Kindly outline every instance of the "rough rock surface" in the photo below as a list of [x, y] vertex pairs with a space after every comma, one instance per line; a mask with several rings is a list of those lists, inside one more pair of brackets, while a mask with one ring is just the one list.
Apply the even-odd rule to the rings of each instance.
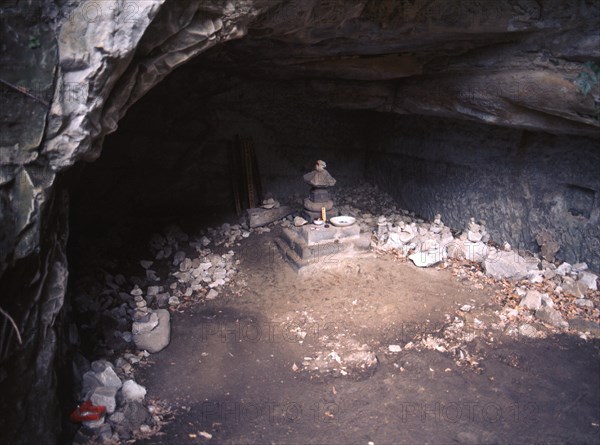
[[526, 277], [528, 272], [527, 264], [524, 259], [515, 252], [496, 251], [494, 255], [489, 255], [483, 262], [483, 266], [487, 275], [493, 278], [498, 279], [506, 278], [511, 279], [518, 280]]

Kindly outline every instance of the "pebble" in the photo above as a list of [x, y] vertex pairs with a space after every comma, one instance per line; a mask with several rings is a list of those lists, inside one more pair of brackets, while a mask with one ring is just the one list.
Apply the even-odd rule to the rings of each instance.
[[141, 259], [140, 264], [144, 269], [148, 269], [153, 265], [153, 261], [146, 260], [142, 260]]
[[537, 329], [533, 326], [529, 324], [524, 324], [520, 326], [519, 327], [519, 334], [529, 338], [534, 338], [536, 337], [538, 333]]
[[186, 258], [186, 255], [184, 251], [177, 251], [174, 255], [172, 263], [175, 266], [179, 266], [182, 261]]
[[168, 304], [171, 306], [176, 306], [180, 304], [180, 301], [178, 297], [176, 296], [171, 296], [168, 301]]
[[219, 293], [214, 289], [209, 289], [211, 290], [207, 293], [206, 298], [207, 300], [211, 300], [215, 299], [218, 295]]

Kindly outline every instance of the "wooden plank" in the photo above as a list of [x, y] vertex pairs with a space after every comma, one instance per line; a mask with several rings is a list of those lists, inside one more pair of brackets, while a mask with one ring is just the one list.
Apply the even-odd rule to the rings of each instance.
[[246, 181], [248, 205], [248, 208], [254, 208], [256, 204], [256, 195], [252, 165], [252, 160], [250, 150], [249, 138], [245, 138], [243, 141], [245, 165]]
[[264, 199], [262, 186], [262, 182], [259, 170], [258, 163], [254, 147], [251, 139], [250, 141], [250, 147], [251, 153], [253, 174], [255, 179], [256, 194], [258, 199], [258, 204], [261, 205]]
[[236, 140], [229, 142], [228, 146], [231, 184], [234, 201], [234, 208], [238, 216], [242, 215], [241, 201], [240, 203], [239, 174], [239, 163], [237, 162], [236, 149]]

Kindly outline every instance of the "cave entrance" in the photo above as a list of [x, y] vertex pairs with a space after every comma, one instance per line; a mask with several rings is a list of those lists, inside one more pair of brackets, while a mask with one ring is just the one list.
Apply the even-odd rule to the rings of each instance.
[[[559, 390], [566, 378], [578, 382], [577, 391], [595, 391], [592, 398], [569, 413], [569, 422], [579, 422], [585, 438], [592, 428], [578, 419], [588, 413], [598, 393], [585, 383], [597, 370], [578, 366], [595, 345], [578, 354], [564, 353], [559, 358], [566, 370], [547, 376], [556, 396], [550, 403], [541, 391], [524, 404], [510, 391], [491, 390], [486, 372], [501, 376], [502, 385], [512, 385], [517, 375], [524, 387], [533, 386], [546, 358], [545, 329], [541, 323], [525, 328], [527, 343], [504, 332], [490, 334], [500, 311], [516, 310], [504, 299], [497, 300], [479, 265], [434, 260], [427, 268], [416, 268], [399, 247], [392, 256], [346, 260], [325, 255], [323, 263], [333, 260], [336, 266], [308, 276], [295, 274], [275, 244], [285, 221], [250, 230], [236, 213], [229, 151], [237, 136], [253, 139], [263, 189], [283, 204], [300, 205], [308, 190], [301, 177], [323, 158], [337, 181], [333, 199], [358, 214], [362, 230], [370, 235], [386, 224], [379, 218], [386, 215], [399, 240], [413, 229], [413, 236], [459, 239], [461, 230], [485, 237], [485, 243], [510, 239], [518, 249], [535, 248], [532, 222], [558, 225], [562, 217], [578, 217], [568, 223], [586, 226], [594, 212], [594, 193], [578, 193], [588, 211], [569, 216], [563, 187], [553, 191], [553, 183], [592, 183], [593, 165], [556, 173], [560, 165], [573, 161], [570, 137], [532, 133], [452, 119], [382, 113], [377, 104], [357, 106], [352, 81], [328, 78], [321, 98], [307, 77], [265, 77], [220, 63], [221, 49], [208, 52], [173, 72], [130, 109], [116, 132], [105, 139], [102, 156], [95, 163], [74, 168], [72, 179], [70, 263], [72, 275], [69, 303], [82, 340], [75, 361], [82, 386], [91, 360], [110, 358], [121, 380], [132, 379], [145, 387], [152, 410], [161, 416], [140, 418], [138, 423], [110, 420], [111, 430], [125, 440], [163, 425], [169, 442], [214, 437], [224, 441], [276, 441], [285, 436], [295, 443], [305, 442], [307, 432], [325, 442], [371, 441], [370, 418], [380, 425], [377, 442], [395, 441], [397, 420], [410, 424], [409, 441], [420, 441], [419, 427], [432, 406], [445, 426], [436, 430], [435, 442], [451, 437], [472, 442], [494, 441], [498, 437], [522, 438], [526, 431], [513, 422], [493, 423], [489, 409], [504, 416], [527, 415], [558, 435], [562, 430], [549, 407], [567, 404], [570, 396]], [[466, 436], [454, 420], [468, 408], [489, 410], [470, 413], [471, 430]], [[455, 413], [456, 400], [463, 400], [465, 379], [475, 395]], [[333, 107], [328, 98], [345, 88], [353, 99], [344, 105], [343, 95]], [[580, 152], [594, 153], [593, 139], [578, 138]], [[576, 256], [581, 248], [573, 238], [563, 252]], [[169, 317], [168, 340], [155, 332], [165, 321]], [[568, 349], [577, 341], [566, 336], [556, 341]], [[503, 347], [495, 347], [491, 335], [502, 335]], [[435, 216], [440, 211], [446, 226]], [[382, 404], [391, 410], [380, 414]]]

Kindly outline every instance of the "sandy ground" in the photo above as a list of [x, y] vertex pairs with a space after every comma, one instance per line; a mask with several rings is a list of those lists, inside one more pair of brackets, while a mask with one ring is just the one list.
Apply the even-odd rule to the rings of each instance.
[[[600, 342], [571, 335], [551, 336], [545, 339], [513, 338], [493, 329], [494, 312], [500, 309], [491, 287], [479, 289], [467, 282], [459, 282], [448, 270], [422, 269], [384, 257], [340, 261], [336, 268], [300, 277], [284, 262], [273, 243], [273, 234], [253, 235], [235, 252], [240, 261], [236, 282], [217, 299], [192, 306], [172, 314], [171, 345], [151, 358], [148, 365], [137, 372], [137, 379], [147, 387], [149, 399], [159, 399], [173, 409], [172, 419], [158, 436], [137, 441], [146, 444], [226, 443], [265, 444], [520, 443], [600, 443]], [[435, 345], [420, 347], [428, 335], [438, 338], [456, 316], [465, 322], [466, 339], [454, 341], [453, 347]], [[458, 309], [466, 303], [474, 307], [467, 314]], [[399, 352], [390, 352], [390, 344], [402, 347]]]

